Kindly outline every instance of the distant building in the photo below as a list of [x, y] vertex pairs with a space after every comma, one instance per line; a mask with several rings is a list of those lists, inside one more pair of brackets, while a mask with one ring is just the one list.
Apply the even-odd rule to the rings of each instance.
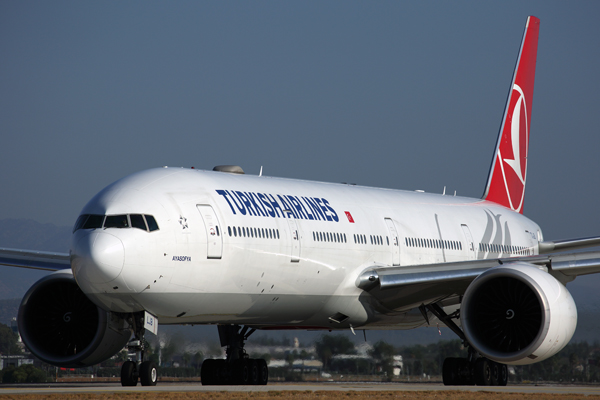
[[394, 356], [393, 357], [393, 372], [394, 376], [398, 376], [402, 373], [403, 367], [403, 359], [401, 355], [396, 355]]
[[21, 355], [2, 355], [0, 358], [0, 370], [7, 368], [12, 366], [16, 368], [22, 365], [33, 364], [34, 362], [33, 358], [29, 358], [25, 356]]

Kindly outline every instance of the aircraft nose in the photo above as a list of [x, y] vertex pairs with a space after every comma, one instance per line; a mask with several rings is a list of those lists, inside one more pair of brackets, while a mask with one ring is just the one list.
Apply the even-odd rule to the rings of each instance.
[[89, 235], [85, 235], [77, 241], [71, 253], [72, 259], [71, 263], [74, 274], [77, 280], [83, 280], [95, 284], [100, 284], [109, 282], [117, 278], [123, 269], [125, 253], [123, 244], [121, 240], [115, 236], [102, 231], [93, 231]]

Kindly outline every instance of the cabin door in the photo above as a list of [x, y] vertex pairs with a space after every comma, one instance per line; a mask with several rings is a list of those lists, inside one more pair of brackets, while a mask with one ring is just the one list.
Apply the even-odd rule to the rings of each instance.
[[289, 225], [291, 236], [291, 262], [299, 262], [300, 258], [300, 236], [296, 220], [294, 218], [290, 218], [287, 220]]
[[201, 215], [205, 226], [207, 241], [207, 258], [212, 259], [221, 259], [222, 255], [222, 231], [219, 222], [212, 206], [208, 205], [197, 205], [197, 208]]
[[466, 241], [467, 248], [469, 259], [474, 259], [476, 258], [475, 247], [473, 239], [470, 230], [466, 224], [461, 224], [461, 227], [463, 231]]
[[385, 222], [388, 229], [389, 236], [390, 240], [389, 245], [391, 249], [392, 253], [392, 262], [394, 266], [400, 266], [400, 247], [399, 236], [397, 230], [393, 221], [389, 218], [385, 218]]

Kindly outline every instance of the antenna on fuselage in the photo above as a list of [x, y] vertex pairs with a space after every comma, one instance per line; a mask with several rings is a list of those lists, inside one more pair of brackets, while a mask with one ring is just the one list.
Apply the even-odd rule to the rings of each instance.
[[262, 176], [263, 166], [260, 167], [259, 177], [261, 177]]

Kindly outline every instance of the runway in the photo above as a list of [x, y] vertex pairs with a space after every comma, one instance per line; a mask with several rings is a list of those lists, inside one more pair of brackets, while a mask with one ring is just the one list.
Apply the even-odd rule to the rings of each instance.
[[16, 385], [0, 385], [0, 395], [26, 395], [95, 394], [182, 392], [254, 392], [287, 391], [314, 392], [328, 391], [332, 392], [365, 391], [407, 392], [412, 391], [459, 391], [476, 392], [519, 393], [527, 394], [531, 393], [562, 394], [600, 395], [600, 386], [544, 385], [511, 385], [504, 387], [465, 386], [454, 386], [448, 387], [438, 383], [425, 384], [419, 383], [318, 383], [270, 384], [266, 386], [203, 386], [198, 383], [160, 383], [154, 387], [122, 387], [116, 383], [80, 383], [82, 384], [73, 383], [69, 384], [38, 384]]

